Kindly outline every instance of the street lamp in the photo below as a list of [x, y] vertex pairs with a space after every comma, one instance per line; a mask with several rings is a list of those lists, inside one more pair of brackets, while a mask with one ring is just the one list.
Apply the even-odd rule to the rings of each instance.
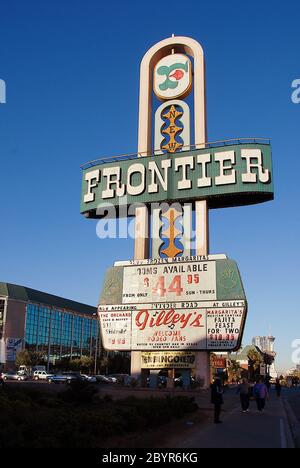
[[[101, 344], [100, 333], [100, 322], [99, 318], [97, 318], [98, 328], [98, 332], [96, 336], [95, 351], [94, 368], [94, 375], [96, 375], [97, 371], [97, 362], [98, 350], [99, 352], [98, 346], [99, 348]], [[93, 316], [96, 317], [97, 317], [97, 313], [93, 313]]]

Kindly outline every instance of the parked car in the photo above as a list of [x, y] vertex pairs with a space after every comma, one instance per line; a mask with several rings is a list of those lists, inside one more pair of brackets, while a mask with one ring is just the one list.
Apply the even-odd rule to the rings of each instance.
[[92, 375], [90, 375], [80, 374], [82, 379], [83, 378], [86, 381], [90, 383], [96, 383], [98, 382], [96, 377]]
[[54, 374], [56, 375], [49, 376], [47, 379], [47, 380], [49, 384], [54, 383], [58, 384], [61, 383], [67, 383], [67, 377], [65, 375], [59, 374]]
[[107, 376], [108, 380], [109, 378], [112, 383], [117, 383], [124, 384], [124, 381], [130, 377], [129, 374], [123, 374], [119, 373], [121, 374], [111, 374]]
[[116, 376], [112, 375], [108, 375], [106, 376], [110, 384], [111, 383], [118, 383], [118, 380]]
[[63, 372], [62, 375], [66, 376], [67, 379], [67, 383], [71, 383], [73, 381], [84, 381], [85, 379], [85, 377], [79, 372], [74, 372], [70, 371], [68, 372]]
[[46, 380], [53, 375], [51, 374], [50, 374], [45, 371], [35, 371], [33, 374], [33, 379], [36, 380]]
[[98, 383], [104, 383], [106, 384], [111, 383], [108, 377], [104, 375], [96, 375], [95, 377]]
[[2, 379], [3, 377], [3, 381], [12, 380], [23, 381], [27, 380], [27, 375], [24, 375], [17, 372], [11, 371], [8, 372], [3, 374]]
[[53, 375], [47, 378], [48, 383], [63, 383], [70, 384], [71, 382], [78, 381], [84, 381], [85, 379], [80, 373], [64, 372], [60, 374]]

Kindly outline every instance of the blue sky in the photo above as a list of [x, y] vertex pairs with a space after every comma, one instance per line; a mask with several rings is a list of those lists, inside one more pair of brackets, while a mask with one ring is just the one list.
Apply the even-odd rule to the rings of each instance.
[[300, 77], [299, 46], [300, 39], [299, 24], [300, 4], [296, 1], [277, 2], [199, 1], [146, 2], [124, 1], [105, 2], [93, 0], [79, 1], [28, 1], [2, 0], [0, 7], [0, 76], [7, 84], [7, 104], [0, 104], [0, 140], [1, 176], [0, 193], [1, 245], [0, 280], [24, 285], [96, 305], [105, 269], [116, 260], [133, 258], [133, 243], [127, 240], [99, 240], [96, 235], [96, 222], [80, 217], [79, 210], [81, 179], [80, 164], [98, 156], [134, 152], [137, 147], [137, 129], [139, 62], [149, 46], [173, 34], [193, 37], [203, 45], [206, 58], [208, 136], [210, 141], [245, 136], [269, 137], [272, 143], [276, 197], [274, 202], [253, 206], [211, 211], [210, 217], [211, 253], [226, 253], [238, 262], [249, 302], [249, 311], [244, 344], [254, 335], [268, 333], [270, 328], [276, 339], [279, 368], [291, 367], [291, 342], [300, 337], [300, 324], [298, 296], [299, 278], [300, 106], [291, 102], [291, 82]]

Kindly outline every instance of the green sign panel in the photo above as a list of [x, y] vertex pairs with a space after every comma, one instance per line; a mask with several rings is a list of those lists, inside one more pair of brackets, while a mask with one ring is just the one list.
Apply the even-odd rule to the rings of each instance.
[[136, 203], [148, 204], [166, 202], [187, 202], [204, 199], [208, 201], [209, 208], [218, 208], [259, 203], [273, 199], [273, 182], [271, 149], [269, 144], [247, 143], [220, 147], [200, 149], [172, 154], [165, 154], [107, 162], [87, 168], [83, 171], [81, 203], [81, 213], [91, 217], [103, 216], [102, 205], [127, 206]]

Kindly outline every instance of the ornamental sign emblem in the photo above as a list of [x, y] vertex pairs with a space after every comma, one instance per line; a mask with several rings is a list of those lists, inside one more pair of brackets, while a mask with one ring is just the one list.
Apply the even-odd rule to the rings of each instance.
[[157, 97], [164, 100], [169, 99], [174, 99], [185, 96], [189, 93], [192, 85], [192, 65], [190, 60], [186, 55], [178, 54], [173, 54], [165, 57], [160, 60], [155, 67], [154, 72], [154, 91]]

